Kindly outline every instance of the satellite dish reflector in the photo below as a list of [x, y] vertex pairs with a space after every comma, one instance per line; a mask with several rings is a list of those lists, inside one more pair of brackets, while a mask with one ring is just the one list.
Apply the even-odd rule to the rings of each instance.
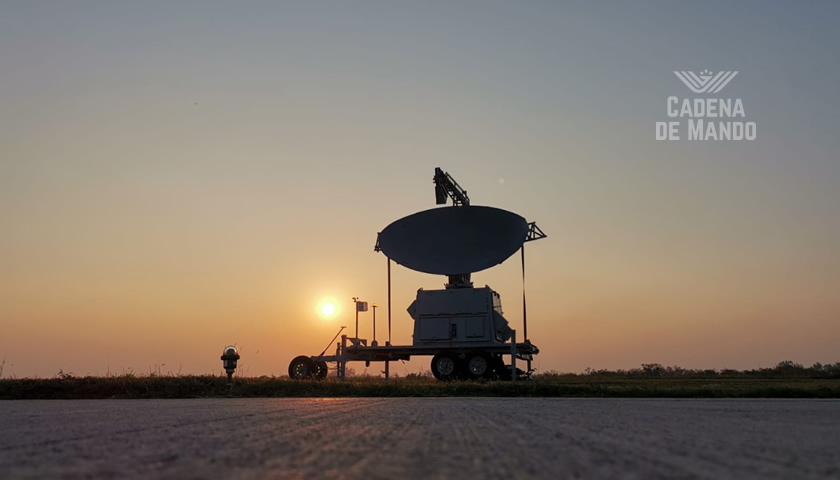
[[391, 223], [379, 234], [378, 245], [387, 257], [413, 270], [432, 274], [453, 275], [477, 272], [501, 263], [518, 250], [526, 239], [529, 223], [522, 217], [506, 210], [483, 206], [464, 206], [439, 208], [419, 212]]

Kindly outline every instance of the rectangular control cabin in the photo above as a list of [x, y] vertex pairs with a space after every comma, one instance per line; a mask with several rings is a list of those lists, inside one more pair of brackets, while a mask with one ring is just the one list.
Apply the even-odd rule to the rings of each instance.
[[488, 286], [481, 288], [455, 288], [440, 290], [418, 290], [416, 298], [408, 308], [408, 312], [415, 322], [413, 341], [413, 346], [473, 346], [477, 344], [502, 344], [511, 339], [512, 330], [503, 315], [500, 296]]

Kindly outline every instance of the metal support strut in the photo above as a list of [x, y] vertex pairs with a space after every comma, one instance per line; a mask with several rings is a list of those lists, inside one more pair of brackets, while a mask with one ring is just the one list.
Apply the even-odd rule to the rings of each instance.
[[[391, 345], [391, 262], [390, 258], [386, 257], [387, 265], [387, 304], [388, 326], [388, 339], [386, 343], [387, 347]], [[388, 380], [390, 372], [389, 365], [390, 362], [386, 360], [385, 365], [385, 379]]]
[[516, 331], [512, 329], [511, 340], [511, 381], [516, 381], [517, 377], [516, 360]]

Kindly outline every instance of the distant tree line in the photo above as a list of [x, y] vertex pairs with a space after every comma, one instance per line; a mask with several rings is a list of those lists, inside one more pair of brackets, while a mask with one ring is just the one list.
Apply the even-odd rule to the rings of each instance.
[[640, 368], [611, 370], [586, 368], [583, 373], [560, 373], [552, 370], [542, 373], [537, 372], [537, 376], [552, 377], [577, 377], [581, 376], [638, 378], [655, 377], [750, 377], [775, 378], [840, 378], [840, 362], [831, 364], [815, 363], [809, 367], [786, 359], [773, 367], [746, 370], [724, 369], [688, 369], [678, 366], [664, 366], [658, 363], [642, 364]]

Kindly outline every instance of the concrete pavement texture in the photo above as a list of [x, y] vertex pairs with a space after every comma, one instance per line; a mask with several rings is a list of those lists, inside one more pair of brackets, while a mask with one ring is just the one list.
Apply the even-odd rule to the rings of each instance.
[[279, 399], [93, 400], [69, 401], [0, 401], [0, 479], [507, 479], [840, 479], [840, 402], [833, 400], [711, 400], [483, 398], [369, 398]]

